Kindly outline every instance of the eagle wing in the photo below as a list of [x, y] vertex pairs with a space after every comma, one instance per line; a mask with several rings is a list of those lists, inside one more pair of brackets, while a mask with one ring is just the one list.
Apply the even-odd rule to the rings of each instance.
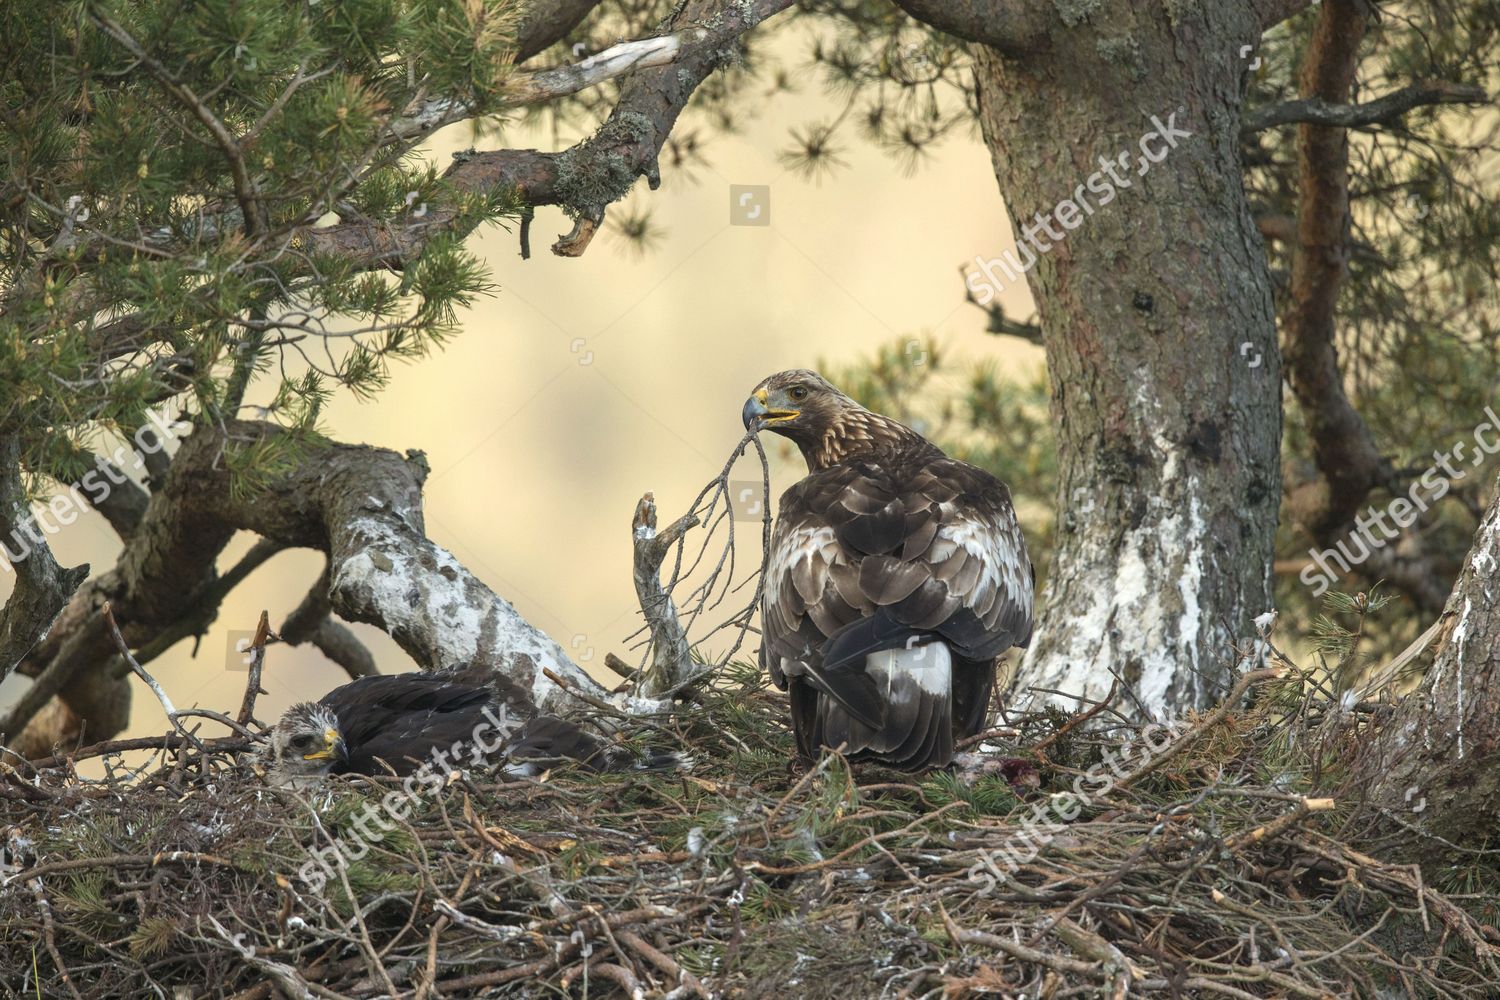
[[384, 761], [401, 774], [410, 773], [414, 765], [427, 760], [434, 750], [451, 748], [455, 742], [471, 742], [476, 726], [485, 721], [483, 708], [491, 702], [491, 692], [485, 688], [453, 683], [442, 677], [424, 673], [365, 676], [331, 691], [319, 701], [337, 716], [349, 758], [343, 768], [351, 773], [376, 774], [385, 773], [379, 762]]
[[783, 494], [773, 537], [764, 595], [762, 661], [779, 687], [787, 688], [789, 667], [871, 727], [883, 723], [884, 703], [864, 671], [865, 657], [872, 652], [934, 641], [945, 642], [958, 662], [986, 663], [984, 695], [987, 700], [994, 658], [1012, 646], [1026, 646], [1031, 636], [1034, 575], [1006, 486], [985, 471], [945, 456], [928, 446], [925, 452], [881, 461], [851, 461], [811, 474]]

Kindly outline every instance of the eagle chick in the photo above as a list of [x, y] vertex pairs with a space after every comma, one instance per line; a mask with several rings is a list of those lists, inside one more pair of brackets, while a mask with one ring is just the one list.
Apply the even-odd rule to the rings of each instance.
[[438, 674], [409, 673], [362, 677], [331, 691], [315, 703], [300, 703], [289, 708], [275, 726], [262, 753], [268, 782], [280, 786], [311, 787], [333, 774], [410, 775], [429, 764], [479, 767], [504, 764], [505, 773], [514, 776], [535, 775], [557, 761], [573, 761], [592, 771], [659, 770], [682, 766], [686, 759], [672, 752], [653, 752], [640, 759], [624, 748], [604, 745], [573, 722], [547, 714], [522, 722], [510, 716], [492, 688], [460, 683]]

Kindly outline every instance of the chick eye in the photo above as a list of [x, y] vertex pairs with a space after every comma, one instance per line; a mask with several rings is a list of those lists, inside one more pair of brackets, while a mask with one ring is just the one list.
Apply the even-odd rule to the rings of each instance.
[[290, 745], [295, 748], [302, 749], [311, 746], [312, 742], [312, 738], [307, 735], [299, 735], [294, 737], [290, 741]]
[[807, 388], [802, 386], [793, 386], [788, 393], [789, 398], [796, 401], [800, 401], [806, 398], [808, 394]]

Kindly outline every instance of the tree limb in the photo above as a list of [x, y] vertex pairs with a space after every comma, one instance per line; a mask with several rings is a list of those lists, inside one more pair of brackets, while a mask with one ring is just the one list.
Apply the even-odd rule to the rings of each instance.
[[[676, 51], [673, 63], [634, 70], [624, 84], [620, 99], [609, 117], [591, 137], [562, 152], [546, 153], [535, 150], [505, 150], [460, 154], [443, 179], [461, 194], [510, 190], [528, 206], [560, 205], [576, 218], [600, 221], [607, 206], [627, 194], [638, 176], [646, 176], [653, 190], [659, 183], [657, 157], [679, 115], [700, 83], [729, 58], [728, 46], [738, 37], [791, 5], [791, 0], [760, 0], [723, 7], [709, 0], [690, 2], [673, 20], [673, 25], [698, 26]], [[456, 230], [459, 218], [455, 204], [433, 205], [422, 219], [400, 227], [354, 220], [303, 232], [300, 238], [309, 249], [341, 254], [361, 268], [399, 268], [417, 256], [430, 239]]]
[[915, 20], [965, 41], [982, 44], [1009, 54], [1032, 52], [1045, 47], [1049, 30], [1061, 22], [1051, 4], [1024, 0], [892, 0], [896, 5]]
[[[421, 665], [429, 669], [464, 668], [503, 679], [522, 710], [559, 711], [573, 705], [572, 696], [543, 672], [549, 670], [579, 692], [602, 693], [602, 689], [567, 657], [565, 652], [424, 535], [420, 490], [427, 469], [419, 454], [404, 458], [388, 450], [330, 443], [252, 496], [232, 492], [223, 452], [265, 441], [284, 432], [265, 423], [231, 421], [222, 426], [199, 426], [181, 445], [164, 482], [113, 570], [93, 582], [67, 610], [72, 629], [3, 725], [15, 733], [17, 719], [29, 718], [69, 685], [100, 676], [113, 651], [98, 609], [109, 600], [132, 647], [149, 647], [194, 605], [198, 594], [214, 590], [213, 561], [237, 530], [251, 530], [264, 538], [251, 553], [257, 558], [280, 547], [310, 547], [329, 553], [330, 607], [346, 620], [370, 622], [387, 631]], [[36, 756], [86, 722], [93, 739], [108, 738], [123, 724], [117, 711], [100, 720], [74, 707], [72, 713], [35, 719], [15, 745], [18, 752]]]
[[204, 519], [225, 530], [251, 530], [280, 545], [316, 548], [328, 554], [329, 599], [332, 610], [345, 620], [372, 623], [386, 631], [424, 668], [486, 670], [510, 679], [532, 710], [558, 711], [572, 703], [569, 694], [542, 673], [548, 668], [582, 691], [603, 692], [554, 641], [536, 629], [449, 554], [426, 538], [421, 509], [421, 487], [428, 469], [419, 452], [404, 458], [386, 449], [329, 443], [253, 496], [235, 496], [221, 458], [223, 451], [268, 441], [284, 432], [267, 423], [231, 421], [222, 428], [201, 427], [185, 440], [174, 461], [162, 513], [179, 525]]
[[19, 443], [14, 437], [0, 443], [0, 537], [11, 554], [19, 555], [24, 546], [30, 553], [13, 564], [2, 555], [0, 560], [16, 577], [14, 590], [0, 613], [0, 680], [4, 679], [48, 632], [74, 593], [90, 573], [87, 564], [65, 570], [56, 562], [31, 513], [20, 479]]
[[[558, 204], [578, 220], [573, 235], [558, 241], [553, 251], [562, 256], [579, 256], [602, 220], [605, 207], [627, 194], [638, 176], [646, 176], [653, 190], [660, 183], [657, 159], [677, 119], [699, 84], [732, 57], [732, 44], [740, 36], [791, 5], [793, 0], [755, 0], [722, 9], [710, 0], [696, 0], [672, 19], [681, 30], [616, 46], [573, 66], [519, 75], [512, 81], [526, 100], [542, 100], [564, 95], [614, 76], [630, 73], [614, 111], [591, 137], [560, 153], [515, 149], [459, 153], [443, 177], [459, 197], [476, 193], [511, 192], [528, 207]], [[400, 223], [348, 218], [324, 228], [300, 227], [285, 236], [289, 249], [340, 254], [358, 268], [400, 270], [417, 257], [431, 240], [446, 234], [465, 235], [470, 224], [454, 203], [439, 202], [421, 216]], [[91, 334], [91, 347], [109, 360], [144, 348], [168, 335], [138, 314], [128, 314], [97, 326]], [[438, 96], [390, 124], [392, 140], [412, 144], [441, 127], [473, 117], [465, 103]], [[238, 209], [206, 223], [207, 231], [238, 218]]]
[[1242, 119], [1241, 134], [1246, 135], [1287, 124], [1305, 124], [1344, 128], [1352, 128], [1390, 124], [1415, 108], [1447, 104], [1486, 104], [1491, 99], [1483, 87], [1444, 81], [1415, 83], [1374, 100], [1358, 104], [1341, 104], [1314, 97], [1284, 102], [1251, 110]]
[[[1337, 304], [1353, 251], [1350, 238], [1347, 130], [1340, 124], [1323, 124], [1316, 115], [1303, 118], [1298, 135], [1299, 187], [1288, 306], [1282, 323], [1281, 342], [1285, 374], [1306, 423], [1318, 477], [1288, 492], [1290, 514], [1322, 546], [1338, 543], [1377, 487], [1392, 486], [1395, 471], [1379, 451], [1373, 436], [1346, 393], [1337, 350]], [[1342, 106], [1352, 90], [1369, 13], [1358, 0], [1331, 0], [1321, 6], [1300, 77], [1304, 99], [1286, 106], [1344, 109], [1331, 117], [1361, 116], [1372, 120], [1401, 113], [1405, 101], [1415, 106], [1420, 96], [1444, 93], [1466, 101], [1472, 92], [1450, 84], [1420, 85], [1365, 105]], [[1386, 579], [1426, 611], [1441, 610], [1447, 593], [1431, 560], [1400, 554], [1392, 546], [1373, 549], [1360, 571], [1372, 579]]]
[[[1381, 457], [1370, 432], [1346, 395], [1336, 344], [1336, 306], [1346, 275], [1348, 231], [1348, 157], [1346, 132], [1341, 128], [1305, 123], [1298, 128], [1299, 202], [1289, 304], [1282, 326], [1282, 349], [1287, 379], [1303, 413], [1320, 478], [1316, 488], [1304, 491], [1294, 506], [1299, 519], [1318, 540], [1336, 536], [1358, 512], [1372, 488], [1389, 478], [1390, 467]], [[1332, 0], [1322, 5], [1301, 73], [1301, 89], [1309, 99], [1331, 102], [1346, 100], [1353, 82], [1367, 19], [1352, 0]]]
[[326, 566], [325, 571], [311, 588], [301, 603], [285, 620], [278, 634], [282, 641], [294, 646], [310, 643], [331, 660], [341, 666], [351, 678], [373, 675], [379, 672], [372, 654], [351, 630], [332, 618], [332, 606], [328, 591], [329, 584]]

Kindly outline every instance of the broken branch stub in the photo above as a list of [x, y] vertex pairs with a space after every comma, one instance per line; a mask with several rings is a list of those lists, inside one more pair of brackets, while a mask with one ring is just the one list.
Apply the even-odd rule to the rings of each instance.
[[633, 520], [634, 568], [633, 575], [636, 592], [651, 638], [650, 662], [641, 677], [636, 694], [646, 698], [655, 698], [680, 687], [689, 677], [692, 671], [690, 648], [685, 632], [678, 619], [676, 607], [660, 581], [660, 570], [663, 562], [688, 529], [700, 524], [695, 514], [684, 515], [661, 531], [657, 532], [657, 511], [653, 493], [646, 493], [638, 503]]

